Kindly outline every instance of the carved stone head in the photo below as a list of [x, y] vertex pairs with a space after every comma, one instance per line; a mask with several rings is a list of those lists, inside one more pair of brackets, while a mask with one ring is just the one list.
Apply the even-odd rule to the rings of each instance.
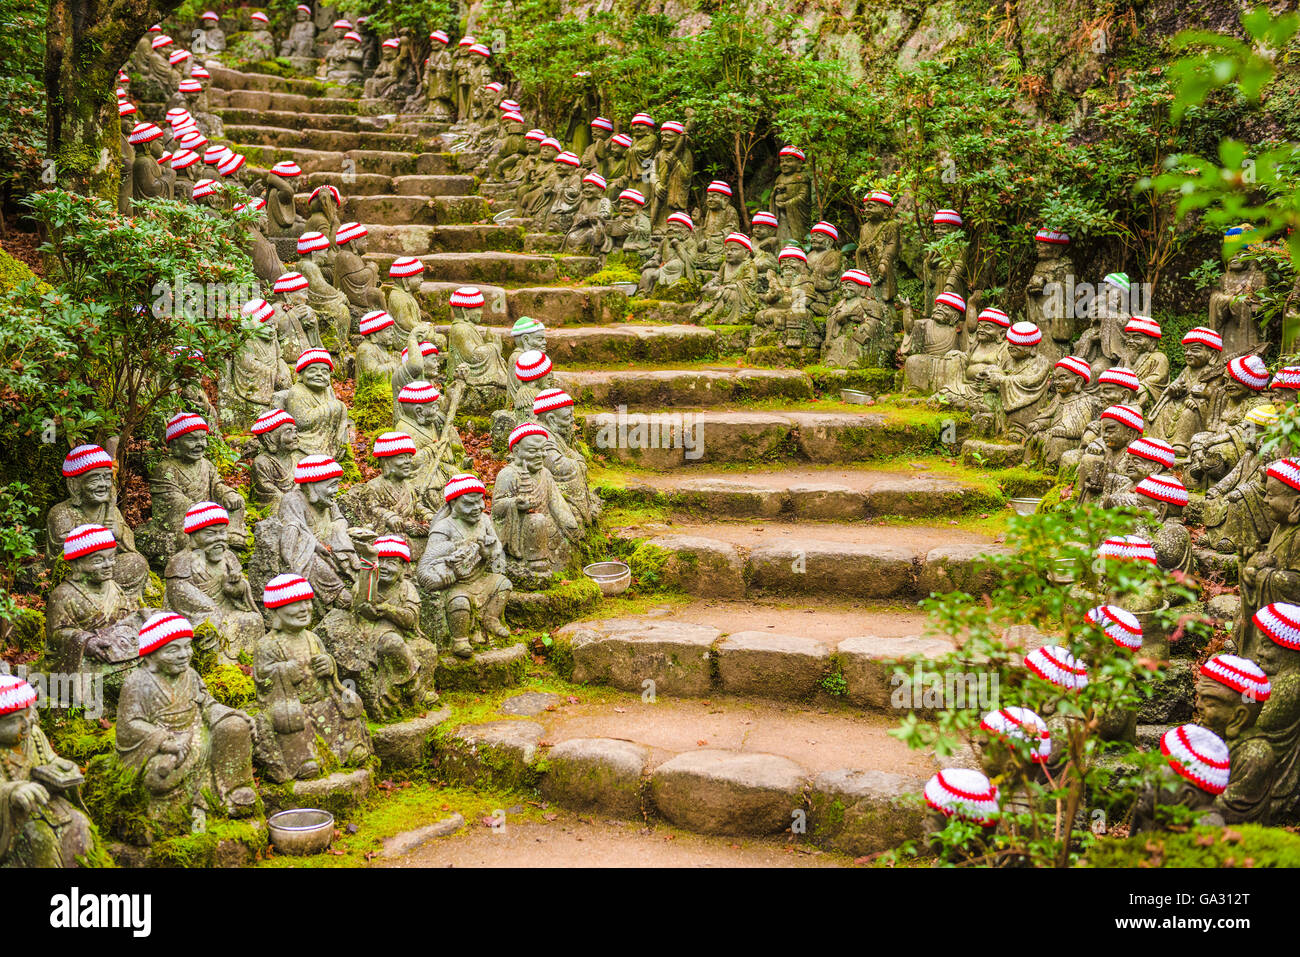
[[88, 505], [101, 506], [109, 503], [113, 496], [113, 475], [110, 467], [92, 469], [77, 476], [70, 476], [65, 479], [71, 502], [78, 507], [84, 507]]
[[197, 429], [178, 436], [166, 445], [170, 454], [184, 461], [194, 463], [203, 458], [206, 452], [209, 438], [207, 430]]
[[544, 453], [545, 439], [539, 435], [527, 435], [518, 441], [510, 453], [511, 460], [520, 468], [530, 473], [537, 473], [544, 465]]
[[311, 599], [292, 602], [269, 610], [270, 628], [293, 634], [300, 633], [310, 625], [313, 612]]

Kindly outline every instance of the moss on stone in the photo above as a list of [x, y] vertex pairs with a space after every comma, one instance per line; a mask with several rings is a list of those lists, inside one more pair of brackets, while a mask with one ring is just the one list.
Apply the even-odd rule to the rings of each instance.
[[16, 259], [0, 247], [0, 291], [8, 292], [23, 282], [29, 280], [36, 280], [38, 293], [43, 294], [52, 288], [35, 274], [25, 263]]
[[268, 831], [258, 820], [209, 820], [205, 831], [167, 838], [155, 842], [150, 848], [148, 858], [149, 866], [186, 868], [209, 867], [235, 863], [252, 863], [268, 846]]
[[1085, 866], [1111, 868], [1151, 867], [1157, 857], [1164, 868], [1273, 867], [1300, 867], [1300, 836], [1290, 831], [1250, 824], [1223, 828], [1195, 828], [1183, 833], [1145, 833], [1122, 840], [1101, 839], [1089, 850], [1084, 860]]
[[245, 674], [236, 664], [217, 664], [203, 679], [211, 695], [223, 704], [236, 709], [245, 709], [256, 700], [256, 689], [252, 677]]
[[375, 435], [392, 428], [393, 420], [393, 403], [391, 383], [387, 379], [371, 378], [358, 385], [348, 414], [358, 430], [369, 435]]
[[115, 731], [111, 723], [106, 727], [97, 720], [86, 718], [80, 709], [60, 709], [44, 708], [39, 710], [42, 730], [57, 754], [80, 765], [86, 765], [97, 756], [112, 753], [115, 749]]
[[641, 542], [627, 559], [632, 574], [634, 587], [641, 591], [655, 591], [668, 589], [667, 573], [669, 564], [674, 557], [674, 552], [648, 542]]
[[507, 606], [506, 619], [511, 626], [532, 630], [543, 630], [556, 627], [584, 617], [600, 604], [602, 597], [598, 584], [585, 577], [569, 580], [564, 580], [544, 590], [536, 592], [513, 592]]

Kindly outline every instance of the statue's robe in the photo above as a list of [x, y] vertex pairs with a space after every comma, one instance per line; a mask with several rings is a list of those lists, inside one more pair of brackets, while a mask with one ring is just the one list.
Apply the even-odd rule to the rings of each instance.
[[299, 432], [299, 446], [303, 455], [321, 454], [338, 459], [347, 443], [347, 408], [328, 387], [320, 392], [314, 391], [299, 381], [290, 388], [285, 398], [284, 408], [294, 419]]
[[[191, 549], [180, 550], [169, 561], [164, 573], [166, 588], [166, 607], [189, 620], [194, 627], [204, 623], [212, 624], [220, 636], [219, 656], [223, 662], [238, 664], [240, 652], [252, 653], [265, 629], [261, 612], [255, 603], [238, 557], [231, 548], [227, 548], [218, 568], [213, 569], [199, 553]], [[240, 577], [242, 588], [238, 595], [227, 594], [224, 581], [232, 574]]]

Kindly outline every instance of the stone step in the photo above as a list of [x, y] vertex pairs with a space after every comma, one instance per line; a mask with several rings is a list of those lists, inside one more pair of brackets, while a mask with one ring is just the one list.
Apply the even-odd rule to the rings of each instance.
[[349, 197], [390, 195], [401, 196], [417, 195], [425, 197], [464, 196], [475, 195], [475, 177], [461, 174], [394, 176], [368, 172], [349, 172], [321, 170], [305, 173], [300, 180], [300, 187], [309, 191], [321, 185], [332, 185]]
[[800, 400], [813, 398], [812, 380], [800, 370], [731, 369], [655, 370], [646, 371], [631, 369], [588, 371], [564, 370], [556, 373], [560, 385], [581, 405], [606, 409], [621, 406], [640, 408], [695, 407], [732, 403], [737, 401], [775, 399]]
[[522, 245], [522, 233], [518, 228], [485, 223], [459, 223], [452, 222], [439, 225], [384, 225], [368, 223], [371, 250], [403, 256], [450, 252], [519, 251]]
[[690, 595], [734, 599], [756, 594], [848, 597], [867, 600], [917, 600], [933, 593], [959, 589], [977, 594], [988, 591], [990, 581], [980, 562], [982, 556], [1004, 550], [989, 537], [950, 526], [819, 523], [802, 521], [756, 525], [751, 523], [701, 522], [647, 523], [615, 529], [617, 535], [642, 542], [631, 562], [634, 576], [654, 575], [661, 583]]
[[[420, 138], [415, 136], [382, 132], [350, 132], [337, 130], [289, 129], [276, 126], [227, 124], [225, 128], [225, 137], [238, 143], [257, 146], [290, 147], [339, 152], [362, 150], [414, 153], [422, 152], [425, 148]], [[366, 166], [365, 171], [382, 172]]]
[[707, 410], [696, 412], [599, 412], [585, 415], [584, 435], [596, 457], [656, 470], [724, 463], [758, 464], [779, 462], [820, 464], [866, 462], [906, 454], [943, 450], [941, 426], [896, 415], [894, 410], [855, 413], [790, 411]]
[[[441, 281], [465, 284], [521, 285], [533, 285], [553, 283], [564, 278], [581, 278], [599, 271], [600, 263], [597, 258], [580, 256], [558, 257], [527, 255], [521, 253], [489, 251], [485, 252], [428, 254], [419, 256], [426, 266], [426, 274]], [[376, 263], [384, 276], [396, 255], [385, 253], [369, 253], [365, 258]]]
[[325, 96], [314, 96], [297, 93], [243, 89], [222, 90], [213, 87], [209, 92], [210, 104], [215, 109], [223, 110], [230, 109], [263, 112], [269, 111], [287, 113], [298, 111], [331, 116], [350, 116], [358, 113], [358, 103], [353, 99]]
[[663, 504], [678, 510], [721, 517], [824, 521], [855, 521], [886, 515], [914, 517], [939, 516], [1002, 507], [1004, 496], [977, 484], [926, 472], [851, 467], [805, 468], [775, 465], [735, 471], [700, 471], [611, 475], [612, 484], [592, 483], [604, 499], [626, 505]]
[[764, 835], [791, 830], [795, 839], [860, 855], [883, 850], [920, 835], [923, 805], [911, 799], [939, 765], [931, 755], [910, 750], [887, 734], [895, 723], [891, 718], [806, 708], [724, 696], [701, 702], [637, 694], [590, 701], [563, 701], [528, 717], [460, 725], [443, 738], [440, 773], [462, 783], [536, 786], [543, 798], [563, 807], [638, 821], [659, 818], [684, 829], [707, 834]]
[[[547, 328], [547, 353], [559, 369], [571, 369], [580, 363], [615, 361], [638, 355], [647, 358], [674, 358], [693, 359], [708, 355], [716, 345], [716, 335], [710, 330], [689, 326], [612, 325]], [[503, 354], [508, 355], [514, 348], [509, 325], [485, 327], [502, 340]], [[446, 335], [450, 327], [446, 324], [438, 324], [437, 330]]]
[[[396, 195], [346, 195], [346, 203], [343, 210], [350, 219], [366, 224], [401, 226], [408, 224], [430, 226], [455, 223], [470, 223], [486, 218], [490, 212], [485, 199], [477, 195], [449, 196]], [[297, 195], [300, 207], [305, 209], [310, 196], [310, 192]]]
[[403, 153], [379, 150], [355, 149], [344, 151], [313, 149], [298, 145], [266, 146], [242, 143], [232, 140], [232, 147], [246, 156], [250, 164], [265, 169], [282, 160], [295, 160], [305, 173], [336, 172], [360, 175], [367, 174], [394, 177], [404, 175], [440, 175], [458, 172], [457, 156], [447, 153]]
[[246, 108], [227, 106], [218, 110], [226, 125], [240, 127], [248, 126], [263, 127], [272, 126], [288, 130], [309, 130], [351, 132], [385, 132], [390, 124], [390, 118], [358, 115], [354, 113], [339, 113], [309, 112], [305, 110], [280, 110], [264, 108]]
[[[607, 324], [627, 318], [628, 298], [614, 287], [602, 286], [577, 287], [543, 286], [506, 287], [475, 282], [485, 298], [483, 321], [490, 326], [512, 325], [519, 317], [532, 316], [551, 328], [568, 324], [587, 323]], [[435, 322], [450, 322], [449, 297], [453, 291], [463, 285], [464, 281], [430, 281], [421, 284], [420, 297], [425, 310]], [[427, 262], [430, 257], [420, 256]]]
[[211, 87], [228, 91], [242, 90], [324, 96], [328, 88], [322, 81], [310, 78], [282, 77], [259, 73], [242, 72], [228, 67], [216, 60], [208, 59], [205, 64], [211, 74]]

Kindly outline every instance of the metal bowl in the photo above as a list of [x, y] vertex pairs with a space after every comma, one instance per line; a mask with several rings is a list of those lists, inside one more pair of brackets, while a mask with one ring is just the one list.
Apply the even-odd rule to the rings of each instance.
[[1009, 500], [1009, 503], [1019, 515], [1025, 516], [1034, 514], [1037, 510], [1042, 501], [1042, 497], [1017, 497]]
[[615, 561], [597, 562], [583, 568], [583, 574], [596, 583], [604, 596], [613, 596], [621, 593], [629, 587], [631, 580], [630, 568], [627, 564]]
[[857, 404], [871, 404], [874, 400], [870, 394], [859, 390], [849, 389], [841, 389], [841, 400], [846, 403]]
[[324, 853], [330, 846], [333, 839], [335, 818], [331, 813], [318, 809], [305, 808], [284, 810], [270, 816], [267, 821], [271, 841], [278, 853], [293, 856], [302, 856]]

